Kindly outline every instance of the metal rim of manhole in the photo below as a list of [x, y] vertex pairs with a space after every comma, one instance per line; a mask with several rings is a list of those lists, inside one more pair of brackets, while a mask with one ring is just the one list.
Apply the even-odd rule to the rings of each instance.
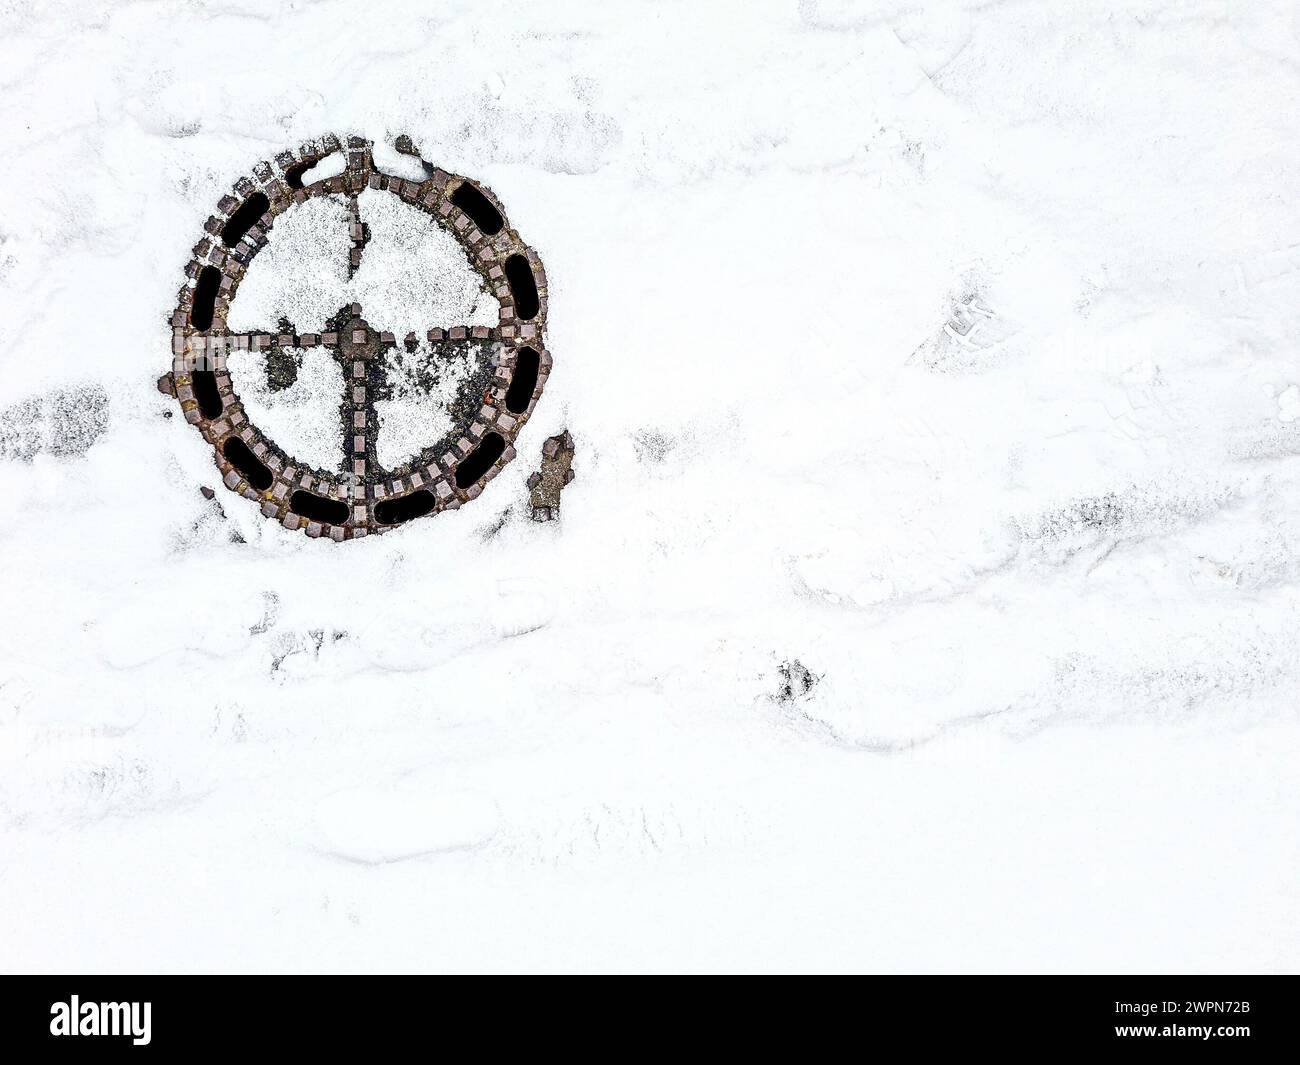
[[[185, 417], [210, 444], [227, 488], [259, 504], [262, 514], [289, 529], [342, 542], [385, 531], [415, 518], [459, 507], [479, 495], [488, 481], [516, 456], [513, 443], [540, 398], [553, 362], [544, 342], [547, 307], [546, 276], [540, 259], [509, 224], [504, 207], [487, 187], [424, 162], [406, 137], [398, 137], [395, 150], [420, 162], [425, 180], [411, 180], [381, 172], [374, 164], [372, 140], [330, 135], [257, 165], [222, 198], [186, 268], [186, 281], [171, 319], [173, 368], [159, 383], [179, 401]], [[366, 321], [366, 308], [354, 302], [340, 307], [320, 332], [283, 331], [277, 322], [238, 332], [227, 327], [227, 314], [255, 256], [265, 247], [278, 217], [316, 197], [345, 197], [351, 219], [349, 277], [363, 259], [366, 231], [357, 212], [358, 197], [370, 190], [387, 193], [424, 213], [454, 238], [500, 308], [496, 325], [444, 325], [399, 337]], [[340, 470], [317, 468], [286, 452], [248, 417], [228, 371], [227, 359], [324, 348], [341, 364], [345, 385], [338, 426], [345, 460]], [[477, 344], [486, 349], [481, 391], [460, 404], [464, 419], [437, 444], [388, 470], [378, 463], [375, 397], [383, 387], [383, 359], [402, 347]], [[303, 174], [340, 152], [343, 172], [304, 185]]]

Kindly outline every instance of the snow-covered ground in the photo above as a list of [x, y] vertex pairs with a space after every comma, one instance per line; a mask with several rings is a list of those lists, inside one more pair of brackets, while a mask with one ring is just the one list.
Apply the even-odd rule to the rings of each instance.
[[458, 426], [452, 412], [457, 399], [480, 370], [489, 376], [488, 363], [491, 353], [489, 345], [463, 343], [438, 347], [424, 339], [410, 354], [400, 347], [387, 352], [383, 358], [386, 379], [391, 391], [391, 398], [376, 401], [375, 407], [380, 426], [376, 441], [376, 460], [385, 470], [395, 470], [427, 447], [433, 447]]
[[[213, 3], [68, 1], [7, 5], [0, 17], [0, 122], [9, 162], [0, 179], [0, 487], [7, 501], [0, 650], [0, 966], [7, 970], [447, 969], [1288, 970], [1300, 969], [1300, 419], [1299, 15], [1292, 2], [687, 2]], [[209, 449], [152, 385], [169, 360], [166, 324], [189, 252], [217, 200], [254, 162], [327, 131], [410, 135], [432, 161], [488, 183], [547, 267], [553, 375], [514, 461], [472, 505], [378, 538], [336, 545], [285, 532], [220, 486]], [[529, 522], [525, 481], [545, 438], [568, 427], [578, 448], [560, 523]]]
[[388, 193], [367, 189], [357, 197], [361, 218], [370, 228], [371, 236], [350, 291], [373, 323], [381, 323], [400, 337], [413, 332], [422, 337], [432, 327], [446, 328], [461, 325], [497, 326], [500, 303], [470, 266], [466, 253], [451, 235], [425, 212]]
[[339, 407], [344, 391], [344, 378], [342, 366], [331, 351], [318, 347], [309, 349], [285, 348], [282, 356], [294, 364], [296, 375], [292, 384], [279, 390], [273, 389], [266, 370], [267, 354], [244, 349], [230, 352], [227, 363], [233, 386], [249, 419], [272, 438], [287, 454], [308, 467], [334, 473], [343, 468], [344, 456], [340, 427]]

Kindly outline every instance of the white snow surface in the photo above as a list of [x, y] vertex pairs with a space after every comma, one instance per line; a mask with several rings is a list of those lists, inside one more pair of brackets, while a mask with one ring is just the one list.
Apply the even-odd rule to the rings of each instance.
[[366, 188], [357, 198], [361, 218], [370, 228], [370, 236], [351, 286], [352, 298], [361, 304], [367, 320], [376, 328], [390, 330], [401, 338], [412, 331], [420, 335], [431, 328], [461, 325], [498, 325], [500, 303], [470, 266], [466, 251], [450, 233], [426, 212], [404, 202], [390, 192]]
[[382, 173], [412, 181], [423, 181], [426, 176], [424, 165], [420, 159], [398, 151], [381, 138], [372, 140], [372, 160], [375, 167]]
[[[375, 443], [377, 461], [387, 470], [395, 469], [422, 450], [438, 441], [455, 426], [450, 407], [467, 381], [480, 367], [488, 351], [483, 345], [457, 345], [451, 357], [440, 357], [426, 340], [419, 343], [414, 353], [396, 348], [386, 356], [388, 379], [392, 387], [392, 398], [375, 402], [380, 427]], [[422, 388], [416, 374], [422, 366], [437, 372], [431, 388]]]
[[346, 171], [347, 165], [346, 154], [341, 151], [334, 151], [320, 158], [300, 175], [300, 180], [305, 187], [317, 182], [342, 175]]
[[[1073, 5], [946, 0], [558, 4], [374, 2], [258, 5], [256, 66], [195, 63], [193, 42], [243, 39], [246, 7], [82, 1], [7, 7], [0, 16], [7, 167], [0, 179], [0, 411], [56, 393], [107, 394], [107, 428], [79, 452], [0, 459], [6, 608], [0, 615], [0, 928], [6, 970], [450, 970], [1295, 971], [1300, 794], [1300, 419], [1300, 239], [1297, 14], [1293, 3], [1125, 0]], [[547, 267], [554, 371], [512, 463], [469, 507], [343, 546], [290, 534], [221, 487], [210, 450], [152, 384], [169, 363], [167, 317], [204, 218], [252, 163], [325, 132], [408, 132], [434, 163], [490, 184]], [[527, 521], [525, 483], [546, 437], [568, 427], [578, 448], [559, 523]], [[376, 298], [392, 285], [394, 320], [411, 307], [368, 249]]]
[[348, 258], [351, 247], [346, 199], [336, 194], [314, 197], [290, 207], [272, 224], [265, 247], [253, 258], [231, 304], [227, 325], [233, 330], [275, 329], [284, 317], [300, 332], [323, 332], [327, 318], [348, 303], [359, 302], [371, 327], [398, 335], [460, 325], [498, 325], [499, 302], [471, 267], [466, 253], [450, 233], [427, 213], [404, 202], [390, 192], [366, 188], [358, 197], [358, 213], [371, 232], [355, 277], [348, 279]]
[[284, 353], [294, 359], [298, 368], [297, 377], [290, 387], [272, 391], [267, 377], [265, 353], [246, 350], [231, 352], [227, 362], [233, 386], [251, 422], [297, 462], [328, 472], [339, 473], [345, 460], [343, 445], [343, 425], [340, 408], [344, 398], [345, 381], [342, 366], [330, 351], [316, 346], [308, 349], [287, 348]]
[[327, 319], [348, 302], [348, 258], [351, 246], [346, 198], [338, 195], [316, 196], [292, 207], [276, 218], [268, 233], [266, 245], [254, 256], [235, 294], [227, 315], [227, 325], [233, 331], [276, 330], [282, 316], [300, 332], [322, 332]]

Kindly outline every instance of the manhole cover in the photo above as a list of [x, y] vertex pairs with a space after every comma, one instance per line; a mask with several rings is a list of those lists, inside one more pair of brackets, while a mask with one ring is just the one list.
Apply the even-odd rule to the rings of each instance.
[[420, 160], [407, 138], [399, 138], [383, 171], [375, 166], [373, 141], [329, 136], [255, 166], [221, 201], [196, 247], [173, 316], [172, 371], [160, 382], [212, 447], [226, 487], [258, 503], [264, 516], [314, 537], [353, 539], [471, 501], [515, 453], [512, 443], [540, 396], [552, 364], [543, 342], [548, 294], [542, 262], [510, 225], [503, 207], [488, 189]]

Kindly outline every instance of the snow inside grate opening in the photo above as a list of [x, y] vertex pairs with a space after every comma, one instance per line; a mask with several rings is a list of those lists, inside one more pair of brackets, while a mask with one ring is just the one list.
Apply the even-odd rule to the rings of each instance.
[[284, 180], [291, 190], [298, 190], [303, 188], [303, 174], [313, 165], [309, 161], [296, 164], [285, 169], [284, 176]]
[[307, 160], [288, 168], [285, 172], [285, 182], [294, 190], [302, 189], [315, 183], [344, 174], [346, 167], [346, 161], [342, 152], [333, 152], [315, 160]]
[[417, 156], [377, 141], [372, 147], [372, 158], [376, 169], [383, 174], [415, 182], [422, 182], [430, 176], [433, 168]]

